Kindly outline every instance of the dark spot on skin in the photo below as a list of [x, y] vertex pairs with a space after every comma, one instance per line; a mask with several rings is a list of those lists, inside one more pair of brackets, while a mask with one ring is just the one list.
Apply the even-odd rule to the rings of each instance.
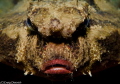
[[18, 40], [19, 39], [13, 39], [9, 38], [6, 34], [1, 34], [1, 31], [0, 33], [0, 55], [1, 57], [0, 58], [10, 59], [8, 60], [12, 59], [12, 62], [14, 60], [15, 56], [15, 55], [17, 52], [16, 48], [16, 44]]
[[63, 12], [67, 14], [80, 13], [80, 10], [77, 9], [72, 7], [65, 7]]
[[120, 33], [119, 35], [118, 31], [113, 32], [110, 36], [109, 35], [106, 39], [102, 40], [98, 40], [98, 43], [102, 44], [101, 45], [101, 47], [104, 47], [102, 48], [108, 50], [106, 52], [102, 54], [101, 58], [103, 59], [101, 60], [107, 59], [111, 59], [111, 60], [119, 58], [120, 48], [117, 46], [120, 46]]

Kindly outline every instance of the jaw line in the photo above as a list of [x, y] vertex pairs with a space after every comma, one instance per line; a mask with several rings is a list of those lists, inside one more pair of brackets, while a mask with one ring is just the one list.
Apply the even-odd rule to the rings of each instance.
[[69, 61], [58, 59], [53, 60], [48, 61], [44, 64], [43, 65], [43, 69], [42, 67], [43, 73], [52, 74], [67, 74], [72, 73], [73, 69], [74, 70], [71, 63]]

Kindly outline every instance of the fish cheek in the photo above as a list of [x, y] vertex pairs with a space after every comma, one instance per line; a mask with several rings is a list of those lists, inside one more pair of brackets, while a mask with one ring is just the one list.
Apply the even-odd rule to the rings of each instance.
[[7, 62], [11, 62], [11, 64], [15, 62], [15, 56], [17, 52], [16, 47], [16, 43], [17, 45], [18, 38], [14, 39], [12, 39], [5, 34], [2, 34], [0, 31], [0, 61], [4, 63], [4, 62], [8, 64], [10, 64]]

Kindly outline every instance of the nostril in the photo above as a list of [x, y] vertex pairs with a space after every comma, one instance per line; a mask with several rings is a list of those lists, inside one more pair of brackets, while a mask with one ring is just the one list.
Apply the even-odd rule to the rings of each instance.
[[58, 19], [54, 18], [55, 19], [51, 19], [51, 22], [52, 26], [57, 27], [60, 23], [60, 21]]
[[61, 23], [60, 25], [60, 20], [56, 18], [52, 19], [51, 19], [50, 23], [50, 27], [52, 31], [53, 32], [57, 32], [61, 30], [62, 28]]

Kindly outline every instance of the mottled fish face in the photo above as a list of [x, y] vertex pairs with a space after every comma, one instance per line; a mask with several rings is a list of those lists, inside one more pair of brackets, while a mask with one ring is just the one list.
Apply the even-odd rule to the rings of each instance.
[[71, 1], [66, 2], [68, 1], [64, 2], [38, 2], [32, 3], [28, 10], [28, 19], [29, 23], [31, 20], [32, 25], [35, 25], [33, 26], [38, 28], [37, 29], [42, 35], [47, 36], [51, 36], [55, 34], [56, 34], [57, 31], [58, 36], [61, 36], [65, 38], [66, 37], [71, 37], [73, 33], [74, 33], [79, 25], [84, 22], [88, 15], [88, 7], [87, 3], [83, 2], [84, 1], [81, 1], [78, 3], [74, 1], [75, 2]]
[[[91, 76], [91, 71], [92, 73], [120, 64], [120, 23], [119, 12], [116, 10], [112, 11], [112, 6], [108, 2], [108, 0], [27, 0], [22, 0], [23, 2], [18, 5], [14, 9], [4, 16], [5, 17], [0, 18], [0, 62], [10, 65], [16, 68], [24, 70], [26, 76], [28, 74], [35, 75], [47, 78], [51, 80], [64, 80], [78, 76], [88, 74]], [[29, 5], [29, 1], [33, 1]], [[21, 6], [26, 5], [25, 8]]]
[[[25, 74], [30, 73], [39, 75], [39, 74], [54, 80], [61, 80], [65, 79], [65, 76], [69, 77], [76, 72], [77, 72], [78, 68], [82, 67], [81, 71], [82, 73], [83, 66], [89, 64], [90, 59], [88, 49], [89, 51], [89, 45], [87, 41], [87, 39], [85, 39], [86, 31], [86, 27], [88, 23], [87, 21], [88, 13], [88, 7], [86, 3], [81, 1], [77, 3], [71, 1], [69, 2], [49, 2], [49, 5], [48, 2], [36, 2], [29, 7], [28, 12], [28, 17], [26, 21], [27, 29], [29, 31], [30, 31], [28, 36], [26, 37], [28, 41], [23, 42], [23, 40], [20, 45], [25, 45], [24, 51], [21, 53], [20, 51], [18, 54], [18, 59], [17, 57], [18, 62], [23, 61], [26, 63]], [[18, 49], [22, 51], [23, 48], [19, 47]], [[20, 55], [25, 55], [21, 57], [20, 56]]]

